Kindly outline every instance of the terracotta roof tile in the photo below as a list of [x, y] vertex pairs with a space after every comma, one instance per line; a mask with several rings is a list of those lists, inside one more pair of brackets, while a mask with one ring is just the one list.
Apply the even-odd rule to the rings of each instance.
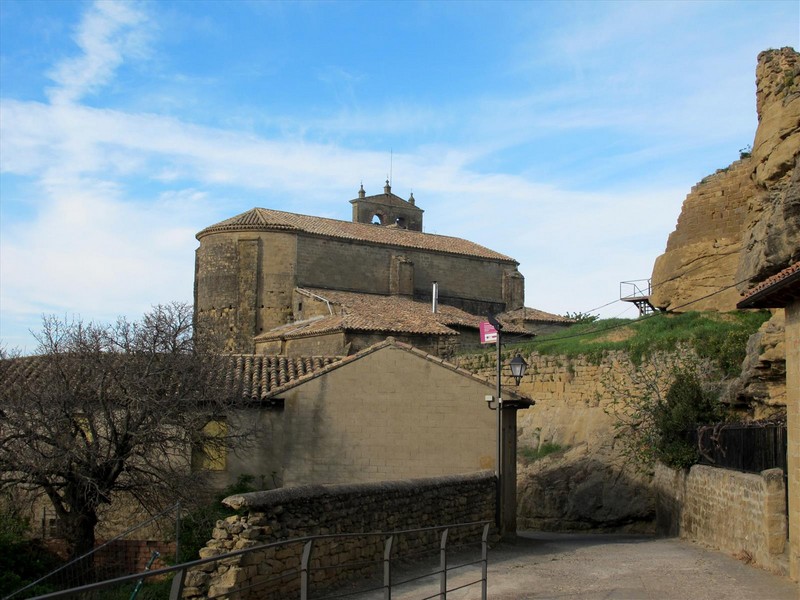
[[197, 234], [197, 240], [212, 233], [232, 231], [293, 231], [322, 236], [366, 242], [383, 245], [434, 251], [452, 254], [493, 259], [518, 264], [514, 259], [464, 239], [395, 228], [323, 218], [261, 208], [254, 208], [246, 212], [205, 228]]
[[260, 401], [268, 399], [274, 390], [279, 389], [320, 372], [330, 365], [342, 360], [342, 357], [294, 357], [255, 355], [229, 355], [226, 376], [226, 386], [237, 397]]
[[800, 260], [761, 282], [744, 294], [742, 300], [736, 305], [740, 308], [783, 307], [789, 298], [795, 298], [800, 297]]

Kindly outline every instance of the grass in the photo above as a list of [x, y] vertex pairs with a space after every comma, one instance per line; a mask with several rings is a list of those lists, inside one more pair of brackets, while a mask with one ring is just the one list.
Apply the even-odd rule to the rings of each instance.
[[747, 340], [770, 316], [769, 311], [735, 311], [728, 313], [706, 312], [690, 312], [679, 314], [659, 313], [635, 320], [617, 319], [600, 320], [593, 323], [572, 326], [564, 331], [537, 338], [514, 348], [517, 352], [537, 352], [541, 354], [571, 357], [583, 356], [598, 364], [609, 351], [622, 351], [628, 353], [632, 360], [637, 364], [645, 357], [655, 352], [675, 350], [681, 343], [689, 344], [701, 357], [715, 360], [726, 375], [735, 375], [739, 373], [746, 351]]
[[547, 442], [542, 444], [537, 448], [526, 446], [520, 447], [518, 452], [521, 459], [527, 464], [529, 464], [549, 455], [566, 450], [569, 446], [562, 446], [556, 443]]

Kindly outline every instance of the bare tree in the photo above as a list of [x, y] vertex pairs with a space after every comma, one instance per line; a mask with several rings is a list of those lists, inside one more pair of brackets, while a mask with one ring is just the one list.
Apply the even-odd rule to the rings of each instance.
[[236, 406], [225, 388], [225, 359], [195, 346], [192, 335], [192, 311], [189, 305], [177, 303], [156, 307], [136, 323], [121, 319], [111, 326], [44, 317], [42, 331], [36, 336], [39, 346], [36, 356], [0, 359], [0, 487], [16, 487], [48, 496], [74, 557], [93, 548], [99, 508], [123, 496], [152, 512], [181, 499], [196, 497], [205, 484], [206, 472], [191, 469], [191, 451], [216, 446], [215, 452], [231, 449], [243, 442], [247, 432], [218, 428], [216, 437], [207, 438], [207, 423], [224, 420]]

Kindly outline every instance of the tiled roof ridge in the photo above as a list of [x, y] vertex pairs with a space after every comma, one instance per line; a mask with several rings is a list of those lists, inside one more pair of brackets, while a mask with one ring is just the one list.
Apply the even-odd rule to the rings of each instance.
[[392, 228], [322, 217], [312, 216], [265, 208], [255, 207], [240, 214], [205, 228], [195, 235], [198, 240], [212, 233], [241, 230], [278, 231], [294, 231], [340, 239], [351, 239], [386, 246], [396, 246], [415, 249], [429, 250], [449, 254], [486, 258], [519, 264], [515, 259], [465, 239], [453, 236], [447, 236], [398, 228]]
[[525, 320], [556, 323], [573, 323], [577, 322], [573, 319], [531, 307], [523, 307], [521, 308], [507, 311], [497, 316], [501, 318], [504, 317], [512, 319], [520, 317]]

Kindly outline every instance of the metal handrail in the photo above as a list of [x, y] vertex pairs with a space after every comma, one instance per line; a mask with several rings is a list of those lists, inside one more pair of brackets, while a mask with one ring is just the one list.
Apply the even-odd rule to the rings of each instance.
[[[628, 299], [649, 297], [651, 293], [651, 279], [641, 279], [637, 280], [625, 281], [620, 282], [620, 299]], [[624, 295], [623, 290], [623, 286], [628, 286], [633, 289], [631, 294]], [[646, 281], [646, 285], [638, 285]]]
[[[384, 580], [381, 586], [359, 591], [363, 593], [384, 589], [384, 600], [391, 600], [392, 587], [439, 574], [440, 591], [431, 597], [446, 598], [447, 592], [482, 583], [482, 599], [486, 600], [488, 564], [488, 538], [492, 521], [470, 522], [386, 532], [377, 532], [326, 534], [307, 536], [263, 544], [207, 558], [140, 573], [125, 576], [37, 596], [32, 600], [46, 600], [69, 597], [129, 583], [134, 583], [143, 578], [156, 578], [167, 575], [174, 575], [169, 600], [179, 600], [182, 596], [186, 576], [189, 570], [212, 563], [239, 557], [252, 553], [293, 544], [303, 544], [301, 567], [281, 574], [279, 578], [300, 576], [300, 600], [307, 600], [310, 583], [310, 572], [315, 569], [309, 568], [314, 542], [325, 539], [363, 537], [384, 537]], [[418, 533], [441, 530], [439, 568], [421, 576], [398, 582], [392, 582], [392, 547], [396, 536]], [[453, 567], [447, 567], [447, 537], [450, 529], [471, 527], [482, 526], [481, 545], [481, 559]], [[482, 579], [447, 590], [447, 572], [476, 564], [482, 564]], [[346, 563], [338, 566], [344, 568], [351, 566]], [[317, 599], [333, 598], [337, 596], [328, 596]]]

